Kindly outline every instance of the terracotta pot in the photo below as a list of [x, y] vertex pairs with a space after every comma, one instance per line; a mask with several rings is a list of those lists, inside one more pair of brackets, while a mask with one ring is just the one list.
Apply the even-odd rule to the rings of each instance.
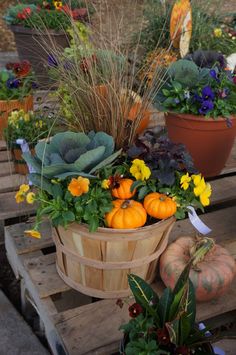
[[18, 110], [22, 109], [26, 112], [33, 110], [33, 96], [31, 95], [26, 97], [21, 100], [0, 100], [0, 139], [4, 139], [3, 134], [3, 129], [7, 127], [8, 119], [9, 114], [14, 110]]
[[22, 26], [10, 26], [14, 36], [19, 57], [21, 61], [26, 59], [30, 61], [33, 69], [37, 78], [37, 82], [41, 87], [46, 89], [53, 85], [53, 81], [49, 79], [48, 74], [48, 56], [50, 53], [50, 48], [52, 51], [59, 50], [63, 51], [64, 48], [68, 47], [69, 43], [68, 39], [65, 33], [63, 32], [51, 30], [47, 30], [47, 32], [39, 31], [35, 29], [26, 28]]
[[167, 113], [165, 116], [166, 125], [169, 138], [176, 143], [183, 143], [192, 156], [196, 168], [206, 177], [212, 177], [218, 175], [223, 169], [232, 149], [236, 133], [236, 116], [232, 117], [232, 127], [228, 128], [226, 119], [222, 118], [218, 118], [217, 120], [211, 119], [207, 119], [203, 116], [199, 116], [188, 114]]
[[[23, 158], [22, 155], [22, 151], [19, 145], [15, 143], [11, 143], [10, 146], [12, 157], [14, 164], [15, 172], [22, 175], [27, 175], [29, 172], [27, 164]], [[35, 144], [29, 144], [29, 147], [32, 155], [36, 154], [35, 153], [34, 148]]]
[[156, 268], [159, 257], [166, 247], [168, 242], [168, 237], [176, 219], [172, 217], [154, 224], [140, 228], [132, 229], [122, 229], [100, 228], [95, 232], [90, 233], [86, 225], [80, 225], [76, 223], [69, 225], [67, 229], [60, 227], [54, 231], [53, 238], [56, 245], [56, 264], [57, 270], [62, 279], [70, 286], [78, 291], [93, 297], [106, 298], [110, 298], [125, 297], [131, 293], [128, 283], [127, 274], [134, 273], [141, 277], [149, 283], [153, 281], [156, 275]]

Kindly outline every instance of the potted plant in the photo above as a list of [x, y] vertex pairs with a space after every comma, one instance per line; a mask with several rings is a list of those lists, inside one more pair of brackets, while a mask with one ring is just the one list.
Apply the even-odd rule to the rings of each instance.
[[[236, 109], [236, 90], [235, 79], [230, 71], [225, 70], [221, 68], [221, 63], [217, 63], [212, 67], [202, 67], [198, 66], [192, 61], [181, 59], [171, 65], [167, 71], [166, 82], [156, 97], [156, 102], [161, 106], [163, 111], [167, 111], [165, 117], [169, 138], [175, 142], [184, 143], [192, 156], [196, 167], [206, 177], [218, 175], [224, 166], [232, 148], [236, 132], [236, 121], [235, 117]], [[202, 62], [198, 54], [195, 58]], [[214, 60], [211, 55], [210, 61]]]
[[69, 45], [67, 31], [71, 24], [71, 20], [88, 21], [88, 11], [83, 1], [58, 1], [50, 0], [46, 1], [42, 0], [38, 0], [33, 2], [22, 0], [19, 4], [10, 6], [5, 16], [6, 23], [9, 25], [14, 35], [18, 53], [20, 60], [29, 59], [32, 65], [40, 85], [45, 86], [49, 85], [47, 69], [48, 65], [48, 52], [61, 49], [62, 50]]
[[158, 354], [175, 355], [179, 354], [183, 355], [200, 354], [215, 354], [212, 344], [218, 339], [223, 337], [223, 333], [219, 335], [211, 334], [207, 328], [202, 323], [197, 325], [196, 318], [196, 310], [195, 291], [192, 282], [188, 278], [190, 262], [185, 268], [178, 279], [174, 288], [165, 288], [160, 298], [157, 294], [146, 282], [136, 275], [132, 274], [128, 275], [128, 279], [129, 285], [136, 302], [129, 307], [129, 314], [131, 318], [129, 322], [121, 326], [125, 335], [121, 344], [120, 353], [124, 355], [143, 354], [147, 354], [154, 355]]
[[37, 85], [34, 80], [34, 77], [31, 69], [31, 65], [27, 60], [17, 63], [8, 63], [5, 69], [0, 70], [0, 136], [3, 140], [3, 131], [7, 124], [8, 117], [11, 111], [19, 109], [22, 109], [26, 112], [33, 109], [33, 100], [32, 91]]
[[49, 122], [48, 118], [45, 118], [42, 114], [31, 111], [26, 112], [22, 109], [12, 111], [8, 119], [8, 124], [4, 131], [4, 136], [8, 147], [11, 151], [13, 159], [16, 172], [20, 174], [26, 175], [29, 171], [26, 163], [22, 157], [22, 153], [21, 146], [17, 142], [18, 139], [23, 140], [28, 144], [28, 146], [32, 153], [34, 152], [34, 148], [38, 141], [42, 139], [47, 137], [49, 132]]
[[[176, 219], [184, 217], [189, 205], [196, 208], [208, 205], [211, 189], [202, 176], [195, 174], [197, 180], [193, 183], [192, 164], [189, 155], [185, 154], [183, 148], [162, 139], [155, 142], [154, 150], [149, 147], [156, 140], [152, 138], [144, 144], [149, 154], [144, 154], [144, 149], [139, 150], [138, 143], [127, 152], [121, 150], [114, 153], [114, 139], [105, 133], [92, 131], [87, 135], [83, 133], [65, 132], [56, 134], [49, 143], [39, 142], [35, 148], [35, 157], [26, 152], [22, 157], [34, 168], [35, 173], [28, 175], [32, 184], [38, 187], [38, 192], [33, 195], [33, 200], [38, 201], [39, 206], [34, 230], [29, 230], [25, 234], [40, 238], [39, 225], [43, 216], [47, 215], [55, 228], [53, 235], [57, 252], [57, 269], [59, 274], [68, 285], [84, 293], [95, 297], [112, 298], [129, 295], [130, 291], [128, 287], [126, 276], [133, 269], [150, 283], [155, 278], [157, 260], [167, 245], [169, 233]], [[24, 199], [25, 193], [20, 189], [16, 196], [18, 201]]]

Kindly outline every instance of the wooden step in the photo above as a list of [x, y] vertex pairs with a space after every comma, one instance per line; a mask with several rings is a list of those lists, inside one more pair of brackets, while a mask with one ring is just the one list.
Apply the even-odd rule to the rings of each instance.
[[13, 174], [9, 176], [0, 176], [0, 193], [1, 193], [13, 191], [19, 190], [18, 189], [21, 184], [25, 184], [29, 182], [28, 181], [27, 176], [18, 174]]

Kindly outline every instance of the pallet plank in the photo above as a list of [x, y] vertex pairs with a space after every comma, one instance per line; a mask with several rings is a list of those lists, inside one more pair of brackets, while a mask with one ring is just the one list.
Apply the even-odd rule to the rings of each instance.
[[0, 167], [1, 167], [0, 172], [0, 176], [6, 176], [8, 177], [15, 173], [15, 167], [13, 162], [12, 161], [9, 161], [5, 162], [1, 162]]
[[235, 139], [233, 147], [229, 157], [226, 163], [225, 167], [221, 173], [220, 175], [236, 172], [236, 139]]
[[25, 216], [33, 214], [35, 212], [36, 208], [34, 205], [28, 204], [26, 202], [18, 204], [15, 201], [15, 192], [6, 192], [8, 193], [4, 193], [0, 194], [0, 220], [3, 220], [20, 216]]
[[0, 176], [0, 193], [14, 191], [18, 190], [19, 186], [22, 184], [28, 183], [27, 176], [17, 174], [13, 174], [10, 176]]
[[11, 154], [10, 151], [5, 150], [7, 151], [0, 151], [0, 163], [10, 161], [12, 157], [11, 158]]
[[7, 149], [6, 142], [4, 140], [0, 140], [0, 151], [6, 151]]
[[226, 202], [236, 200], [236, 176], [231, 176], [216, 180], [210, 181], [212, 188], [211, 205], [220, 204], [222, 204]]

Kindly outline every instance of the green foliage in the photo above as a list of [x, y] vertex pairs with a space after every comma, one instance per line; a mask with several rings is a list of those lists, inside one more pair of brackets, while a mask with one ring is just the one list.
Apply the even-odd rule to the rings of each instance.
[[[212, 348], [208, 346], [214, 338], [213, 336], [206, 336], [204, 331], [200, 331], [195, 323], [195, 317], [196, 313], [195, 308], [196, 305], [195, 294], [192, 284], [188, 277], [191, 266], [191, 261], [183, 271], [178, 280], [174, 289], [166, 288], [159, 300], [156, 294], [146, 282], [136, 275], [128, 275], [128, 280], [136, 302], [133, 306], [138, 305], [142, 306], [141, 311], [126, 324], [120, 328], [125, 332], [126, 341], [125, 350], [125, 354], [165, 354], [182, 353], [180, 349], [184, 350], [188, 353], [192, 352], [204, 354], [209, 354], [214, 353]], [[155, 296], [155, 303], [151, 301]]]
[[157, 94], [154, 101], [156, 105], [164, 111], [173, 111], [181, 113], [189, 113], [197, 115], [203, 115], [214, 118], [221, 117], [230, 118], [230, 116], [236, 112], [236, 87], [235, 80], [232, 73], [223, 70], [214, 65], [212, 69], [205, 68], [201, 68], [191, 61], [185, 60], [178, 60], [169, 67], [168, 72], [169, 77], [163, 87]]
[[50, 126], [49, 119], [39, 113], [34, 113], [32, 112], [26, 113], [22, 110], [18, 111], [13, 111], [8, 119], [8, 125], [4, 132], [4, 135], [9, 147], [19, 138], [25, 139], [28, 143], [32, 143], [35, 145], [39, 140], [47, 137], [49, 132]]
[[[214, 36], [214, 28], [221, 28], [222, 23], [224, 23], [224, 15], [221, 10], [221, 1], [216, 2], [211, 0], [203, 1], [194, 0], [191, 1], [192, 11], [192, 21], [193, 25], [192, 36], [190, 44], [190, 52], [193, 52], [199, 48], [220, 51], [226, 55], [236, 52], [236, 41], [230, 37], [225, 29], [227, 29], [227, 24], [224, 25], [222, 36], [218, 37]], [[147, 23], [141, 33], [141, 43], [147, 53], [158, 47], [168, 48], [170, 44], [170, 18], [173, 5], [175, 1], [147, 0], [144, 15]]]
[[39, 220], [45, 215], [49, 218], [54, 226], [62, 226], [66, 228], [71, 222], [86, 223], [89, 227], [89, 231], [92, 232], [96, 231], [99, 226], [104, 226], [104, 215], [112, 209], [112, 198], [110, 193], [101, 188], [100, 181], [96, 180], [90, 181], [90, 187], [88, 192], [78, 197], [73, 197], [67, 188], [69, 182], [68, 178], [61, 183], [57, 182], [51, 182], [43, 178], [41, 180], [37, 174], [32, 174], [31, 179], [34, 185], [41, 186], [42, 190], [37, 195], [37, 199], [40, 203], [40, 207], [37, 212], [37, 216]]
[[69, 176], [77, 175], [91, 177], [93, 173], [107, 165], [112, 163], [118, 156], [120, 152], [113, 153], [114, 151], [114, 142], [112, 137], [103, 132], [99, 132], [97, 133], [91, 132], [87, 135], [84, 133], [75, 133], [70, 131], [56, 134], [48, 143], [44, 141], [37, 144], [35, 148], [36, 156], [35, 158], [30, 155], [30, 153], [25, 153], [23, 156], [26, 161], [27, 162], [34, 165], [40, 162], [41, 170], [36, 172], [48, 179], [57, 178], [61, 178], [63, 179]]

